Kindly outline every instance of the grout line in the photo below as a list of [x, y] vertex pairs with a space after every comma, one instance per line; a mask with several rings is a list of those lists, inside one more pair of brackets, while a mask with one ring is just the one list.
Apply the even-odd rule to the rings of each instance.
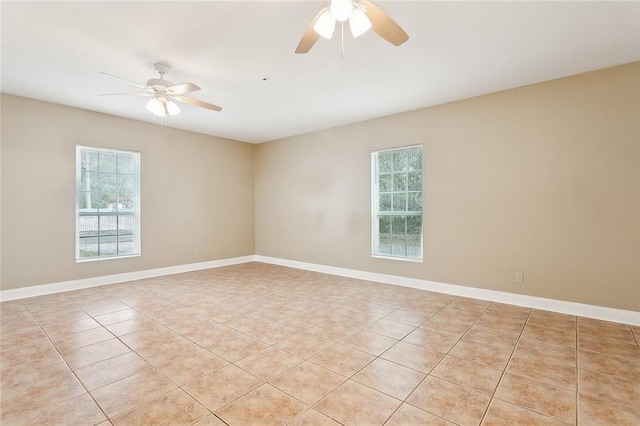
[[517, 339], [515, 344], [499, 379], [491, 395], [489, 403], [481, 419], [480, 424], [483, 422], [495, 397], [495, 395], [512, 360], [521, 338], [525, 328], [531, 316], [532, 309], [529, 309], [529, 312], [520, 332]]
[[[71, 368], [66, 359], [60, 352], [57, 347], [53, 342], [40, 323], [35, 317], [30, 309], [23, 303], [24, 307], [29, 313], [40, 329], [46, 337], [49, 343], [56, 351], [71, 373], [82, 387], [85, 392], [93, 401], [96, 406], [104, 416], [111, 424], [110, 419], [104, 411], [102, 407], [98, 403], [90, 392], [76, 374], [75, 371]], [[69, 400], [75, 398], [75, 397], [67, 399]]]
[[[456, 342], [432, 368], [426, 374], [424, 379], [420, 381], [403, 401], [403, 402], [415, 407], [414, 405], [410, 404], [407, 400], [416, 390], [432, 373], [449, 354], [453, 348], [457, 345], [482, 316], [487, 310], [490, 305], [483, 309], [482, 313], [472, 324], [462, 336], [460, 336]], [[431, 316], [416, 328], [417, 329], [442, 312], [454, 302], [454, 301], [459, 299], [459, 296], [456, 297]], [[417, 408], [427, 412], [430, 414], [448, 421], [451, 421], [419, 407], [416, 407]], [[426, 349], [436, 352], [443, 353], [427, 347]], [[447, 381], [447, 382], [452, 383], [458, 386], [464, 387], [459, 384]], [[443, 380], [444, 380], [436, 376], [431, 376]]]
[[[90, 318], [98, 323], [100, 328], [104, 329], [114, 336], [114, 338], [121, 342], [124, 345], [132, 352], [139, 356], [150, 367], [145, 369], [153, 369], [164, 377], [176, 386], [176, 388], [169, 391], [163, 395], [157, 396], [154, 400], [171, 392], [177, 389], [179, 389], [186, 393], [179, 384], [174, 381], [167, 376], [155, 365], [150, 362], [135, 350], [119, 338], [123, 336], [117, 336], [109, 330], [101, 323], [97, 320], [95, 316], [90, 315], [87, 311], [71, 299], [69, 301], [77, 308], [83, 311]], [[133, 376], [143, 371], [144, 370], [139, 371], [110, 383], [104, 385], [90, 391], [83, 384], [76, 375], [74, 370], [69, 367], [78, 381], [83, 387], [103, 413], [109, 422], [112, 424], [111, 419], [139, 408], [139, 407], [152, 401], [145, 401], [132, 407], [129, 409], [117, 414], [113, 417], [109, 417], [95, 399], [91, 392], [105, 387], [117, 382]], [[104, 315], [128, 309], [131, 309], [161, 326], [175, 333], [175, 332], [156, 320], [148, 316], [132, 306], [118, 299], [113, 300], [124, 304], [129, 307], [124, 309], [106, 313], [97, 316]], [[95, 364], [115, 358], [125, 354], [121, 354], [93, 363], [81, 368], [88, 367]], [[196, 400], [201, 405], [208, 411], [213, 414], [209, 409]], [[133, 332], [125, 334], [124, 336], [143, 330], [137, 330]], [[67, 363], [63, 356], [59, 353], [65, 363]], [[78, 333], [72, 333], [68, 335], [77, 334]], [[82, 347], [90, 346], [89, 344]], [[108, 297], [112, 297], [110, 293]], [[118, 321], [123, 322], [128, 320]], [[100, 341], [95, 343], [101, 343]], [[117, 322], [112, 324], [117, 324]], [[81, 347], [76, 349], [81, 349]]]
[[[277, 347], [276, 345], [293, 337], [304, 333], [308, 333], [308, 330], [302, 330], [295, 327], [290, 327], [296, 329], [295, 333], [281, 340], [271, 344], [253, 336], [248, 334], [251, 330], [244, 332], [231, 327], [225, 324], [234, 319], [234, 318], [229, 319], [224, 322], [220, 322], [192, 310], [193, 305], [183, 305], [184, 301], [180, 303], [180, 300], [184, 300], [179, 297], [179, 290], [195, 291], [203, 285], [208, 284], [214, 278], [208, 278], [193, 284], [186, 285], [178, 284], [174, 285], [175, 289], [171, 288], [171, 293], [163, 293], [153, 294], [159, 299], [180, 309], [184, 309], [191, 312], [195, 315], [199, 316], [215, 324], [219, 324], [233, 331], [264, 343], [266, 347], [245, 357], [235, 361], [231, 362], [198, 343], [186, 336], [181, 332], [175, 330], [167, 325], [179, 320], [179, 318], [163, 323], [144, 313], [134, 306], [132, 306], [120, 300], [121, 296], [113, 296], [117, 292], [111, 293], [105, 288], [94, 288], [92, 290], [104, 293], [100, 296], [107, 296], [125, 305], [139, 313], [146, 318], [148, 318], [156, 324], [168, 330], [172, 333], [192, 343], [199, 348], [203, 349], [223, 359], [231, 365], [241, 368], [236, 363], [241, 361], [258, 353], [270, 348], [275, 348], [279, 350], [284, 350]], [[393, 345], [385, 349], [381, 354], [377, 355], [370, 354], [365, 351], [361, 351], [373, 357], [373, 359], [367, 363], [353, 374], [348, 377], [339, 385], [326, 395], [321, 398], [321, 400], [325, 398], [345, 383], [350, 380], [381, 393], [388, 395], [386, 393], [379, 390], [355, 381], [353, 377], [369, 366], [378, 359], [382, 357], [387, 351], [402, 341], [409, 335], [426, 324], [431, 320], [442, 313], [448, 308], [452, 309], [461, 310], [457, 306], [453, 306], [456, 300], [460, 299], [462, 297], [453, 297], [453, 299], [451, 300], [433, 314], [426, 319], [418, 326], [410, 325], [398, 321], [394, 321], [401, 324], [409, 326], [413, 328], [411, 332], [398, 339], [389, 336], [385, 336], [396, 341]], [[487, 305], [473, 322], [461, 336], [457, 338], [456, 343], [449, 348], [449, 349], [439, 361], [435, 363], [428, 373], [421, 372], [419, 373], [425, 374], [425, 378], [418, 383], [408, 395], [407, 397], [401, 400], [391, 395], [388, 396], [401, 401], [400, 404], [385, 421], [385, 422], [389, 420], [407, 400], [424, 381], [427, 377], [431, 376], [433, 372], [443, 361], [448, 356], [454, 356], [449, 354], [472, 330], [478, 323], [490, 310], [497, 302], [492, 302]], [[511, 363], [515, 353], [519, 345], [524, 332], [532, 316], [533, 310], [529, 308], [527, 316], [521, 328], [508, 360], [492, 393], [488, 404], [479, 422], [483, 422], [495, 397], [495, 395]], [[61, 358], [69, 370], [75, 377], [84, 389], [90, 396], [108, 420], [110, 421], [109, 417], [104, 412], [91, 393], [78, 378], [73, 369], [71, 369], [69, 365], [49, 336], [44, 329], [41, 323], [36, 318], [33, 311], [24, 303], [21, 303], [23, 307], [28, 313], [35, 322], [39, 328], [45, 335], [49, 342], [53, 347]], [[575, 380], [576, 404], [576, 425], [579, 421], [579, 412], [578, 408], [579, 400], [579, 365], [580, 367], [579, 358], [580, 347], [579, 340], [579, 332], [576, 320], [575, 329], [576, 344], [575, 342], [576, 358], [575, 364], [576, 366]], [[96, 319], [96, 317], [89, 315], [85, 309], [88, 306], [93, 304], [87, 304], [84, 309], [77, 303], [82, 303], [72, 299], [68, 299], [63, 296], [64, 299], [69, 301], [72, 305], [88, 315], [88, 317], [98, 322], [99, 327], [106, 330], [133, 352], [140, 356], [137, 351], [132, 348], [121, 340], [121, 337], [141, 331], [146, 329], [136, 330], [123, 336], [116, 336]], [[326, 293], [322, 295], [324, 302], [315, 302], [311, 299], [307, 299], [307, 295], [302, 296], [296, 295], [294, 296], [306, 300], [316, 304], [320, 303], [328, 307], [336, 308], [336, 304], [343, 303], [342, 301], [335, 299], [334, 292], [334, 285], [326, 291]], [[366, 329], [367, 326], [383, 319], [387, 319], [388, 316], [410, 305], [407, 301], [387, 314], [381, 317], [377, 315], [372, 316], [376, 319], [365, 324], [357, 327], [357, 330], [349, 335], [354, 334]], [[265, 294], [261, 291], [266, 289], [262, 284], [259, 288], [260, 290], [260, 297], [268, 297], [288, 294], [285, 290], [275, 289], [270, 293]], [[150, 363], [146, 358], [142, 357], [147, 364], [165, 377], [171, 382], [177, 386], [177, 388], [188, 394], [183, 388], [186, 384], [182, 386], [172, 380], [158, 369], [155, 365]], [[270, 381], [259, 378], [262, 382], [258, 387], [252, 389], [224, 406], [227, 406], [248, 394], [258, 388], [266, 384], [273, 386]], [[347, 305], [343, 306], [338, 306], [338, 309], [345, 309], [349, 311], [353, 311], [354, 315], [367, 315], [367, 312], [360, 311], [351, 307], [351, 305]], [[250, 315], [254, 315], [258, 318], [267, 321], [280, 325], [288, 326], [279, 322], [279, 320], [273, 320], [260, 316], [259, 313], [265, 311], [270, 308], [266, 308], [262, 310]], [[349, 346], [342, 342], [343, 338], [338, 341], [336, 341], [319, 336], [318, 337], [331, 343], [330, 347], [336, 344], [345, 345], [351, 349], [360, 351], [360, 349]], [[228, 295], [236, 295], [240, 297], [245, 297], [249, 294], [245, 291], [238, 291], [239, 287], [234, 287], [232, 292]], [[308, 358], [299, 357], [305, 362], [309, 362], [318, 366], [310, 359], [328, 348], [326, 348], [316, 353]], [[144, 404], [148, 403], [150, 401], [146, 401], [118, 415], [120, 415], [135, 409]], [[218, 416], [198, 401], [207, 411], [217, 418], [220, 418]], [[346, 299], [347, 301], [352, 299], [358, 295], [350, 293]], [[281, 373], [278, 377], [290, 371], [294, 368], [301, 364], [292, 367]], [[97, 315], [97, 317], [114, 313], [120, 311], [114, 311]], [[638, 344], [638, 336], [632, 331], [636, 344]], [[440, 379], [452, 383], [453, 383], [466, 389], [468, 388], [457, 383], [451, 382], [445, 379]], [[404, 367], [412, 369], [411, 368], [386, 359], [385, 360]], [[349, 282], [359, 282], [359, 280], [353, 279], [348, 279]], [[316, 326], [332, 320], [328, 319], [314, 326]], [[556, 418], [543, 413], [540, 414], [550, 418]], [[241, 306], [255, 305], [253, 300], [249, 304]], [[362, 302], [369, 304], [380, 304], [375, 302]], [[535, 412], [538, 411], [525, 407], [525, 409]], [[256, 375], [244, 369], [243, 370], [254, 376]], [[295, 399], [298, 400], [297, 398], [283, 391], [285, 393]], [[488, 333], [501, 331], [489, 330]], [[100, 362], [115, 358], [112, 357], [105, 360], [97, 361]], [[436, 351], [434, 349], [428, 348], [424, 348], [432, 351]], [[115, 324], [128, 320], [124, 320], [113, 323]], [[77, 349], [91, 345], [91, 344], [76, 348]], [[284, 316], [281, 320], [290, 317], [288, 316]], [[489, 346], [493, 346], [489, 343], [484, 343]], [[161, 319], [166, 322], [166, 317]], [[89, 329], [80, 332], [88, 331], [94, 329]], [[314, 284], [320, 285], [323, 283], [315, 283]], [[476, 361], [466, 360], [473, 363]], [[173, 389], [168, 392], [172, 392], [176, 389]], [[122, 354], [114, 356], [116, 357], [122, 355]], [[304, 410], [300, 415], [306, 412]], [[299, 313], [306, 312], [304, 311], [300, 311]], [[296, 313], [289, 316], [297, 315]], [[435, 332], [440, 330], [434, 329]], [[68, 334], [73, 336], [74, 333]], [[85, 301], [88, 299], [83, 299], [81, 300]], [[309, 407], [313, 408], [313, 404]], [[380, 333], [372, 332], [381, 335]], [[514, 403], [514, 405], [519, 406], [519, 405]], [[91, 343], [94, 344], [102, 342]], [[324, 274], [316, 273], [320, 275]], [[328, 303], [324, 303], [328, 300]], [[416, 345], [422, 348], [422, 346]], [[308, 405], [302, 401], [305, 405]], [[407, 298], [402, 299], [407, 300]], [[296, 354], [291, 354], [296, 356]], [[323, 368], [327, 367], [321, 366]], [[199, 378], [194, 380], [199, 380]]]

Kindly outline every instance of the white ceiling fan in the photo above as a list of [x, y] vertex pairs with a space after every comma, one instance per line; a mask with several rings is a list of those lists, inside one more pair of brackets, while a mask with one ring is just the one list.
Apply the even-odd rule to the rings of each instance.
[[180, 110], [178, 106], [174, 101], [180, 102], [209, 109], [215, 111], [222, 111], [221, 107], [187, 96], [183, 94], [194, 92], [201, 89], [196, 84], [190, 83], [176, 84], [164, 79], [164, 75], [168, 73], [170, 69], [169, 65], [165, 63], [156, 63], [153, 68], [160, 74], [160, 78], [153, 78], [147, 81], [146, 85], [140, 84], [112, 74], [101, 72], [101, 74], [107, 75], [129, 83], [143, 90], [139, 92], [101, 94], [98, 96], [112, 96], [117, 95], [153, 97], [146, 105], [146, 108], [156, 116], [161, 117], [168, 115], [176, 115]]
[[336, 22], [343, 23], [348, 20], [353, 37], [358, 37], [370, 29], [389, 42], [397, 47], [407, 41], [409, 37], [403, 29], [387, 14], [368, 0], [332, 0], [329, 7], [321, 9], [309, 25], [296, 48], [295, 53], [302, 54], [309, 51], [321, 36], [327, 39], [332, 37]]

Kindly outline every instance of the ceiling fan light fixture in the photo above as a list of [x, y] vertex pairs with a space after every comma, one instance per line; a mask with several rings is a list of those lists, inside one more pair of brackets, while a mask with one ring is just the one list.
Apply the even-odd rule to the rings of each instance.
[[335, 27], [336, 22], [329, 10], [325, 10], [320, 16], [314, 24], [313, 29], [316, 33], [324, 38], [329, 39], [332, 37]]
[[331, 14], [336, 21], [343, 22], [349, 19], [354, 9], [353, 0], [331, 0], [330, 9]]
[[[348, 19], [353, 37], [358, 37], [369, 29], [387, 41], [395, 46], [399, 46], [406, 42], [409, 38], [408, 34], [387, 14], [369, 0], [330, 0], [330, 6], [318, 11], [301, 38], [295, 50], [295, 54], [306, 54], [321, 37], [329, 39], [335, 28], [335, 21], [342, 22]], [[343, 24], [342, 26], [342, 35], [344, 35]]]
[[167, 110], [170, 116], [173, 116], [179, 113], [180, 111], [178, 105], [170, 100], [169, 99], [166, 103]]
[[350, 29], [352, 33], [353, 37], [358, 37], [363, 34], [367, 31], [372, 27], [372, 23], [366, 15], [362, 10], [355, 7], [349, 19]]
[[168, 115], [173, 116], [180, 112], [178, 105], [167, 97], [162, 95], [156, 95], [146, 104], [146, 108], [156, 116], [161, 117], [165, 117], [168, 113]]
[[163, 105], [160, 100], [156, 97], [153, 97], [146, 105], [146, 109], [148, 110], [156, 116], [160, 117], [164, 117], [165, 115], [165, 110]]

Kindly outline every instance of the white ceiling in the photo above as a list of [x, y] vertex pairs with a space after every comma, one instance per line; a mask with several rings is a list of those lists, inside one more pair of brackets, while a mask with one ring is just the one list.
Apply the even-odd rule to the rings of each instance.
[[224, 107], [220, 113], [185, 105], [177, 116], [165, 118], [163, 125], [248, 142], [257, 143], [429, 106], [616, 65], [640, 60], [640, 1], [615, 2], [492, 2], [374, 1], [408, 32], [410, 40], [397, 48], [370, 32], [354, 40], [345, 27], [345, 58], [340, 57], [340, 36], [329, 41], [321, 39], [306, 56], [292, 53], [304, 31], [318, 10], [330, 1], [79, 2], [2, 2], [2, 92], [145, 121], [154, 122], [141, 97], [98, 97], [98, 93], [127, 92], [136, 87], [98, 73], [103, 71], [142, 83], [156, 75], [152, 64], [163, 60], [173, 67], [167, 78], [175, 83], [194, 82], [203, 88], [193, 96]]

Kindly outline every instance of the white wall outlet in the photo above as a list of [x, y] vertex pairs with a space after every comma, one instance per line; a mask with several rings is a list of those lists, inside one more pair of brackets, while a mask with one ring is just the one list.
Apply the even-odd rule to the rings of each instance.
[[516, 283], [520, 283], [518, 284], [524, 283], [524, 273], [518, 272], [520, 273], [516, 273]]

